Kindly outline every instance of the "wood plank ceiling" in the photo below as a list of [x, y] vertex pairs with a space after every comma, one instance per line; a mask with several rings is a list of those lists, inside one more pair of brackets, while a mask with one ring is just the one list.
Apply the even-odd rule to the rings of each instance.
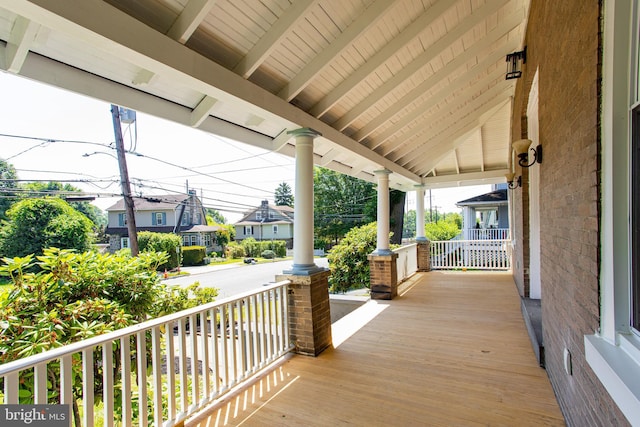
[[295, 142], [286, 131], [307, 126], [323, 134], [314, 144], [315, 163], [374, 182], [374, 170], [391, 169], [391, 186], [409, 191], [417, 184], [437, 187], [502, 181], [511, 164], [510, 119], [514, 80], [505, 80], [505, 55], [521, 49], [528, 10], [527, 0], [65, 0], [0, 0], [0, 67], [4, 70], [271, 150], [293, 155]]

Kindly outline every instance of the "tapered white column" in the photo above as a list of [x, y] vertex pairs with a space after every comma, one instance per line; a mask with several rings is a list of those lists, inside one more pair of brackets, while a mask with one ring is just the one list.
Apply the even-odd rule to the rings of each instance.
[[296, 165], [294, 204], [295, 213], [294, 224], [294, 237], [293, 248], [294, 256], [292, 270], [284, 273], [298, 275], [306, 275], [325, 270], [315, 265], [313, 256], [314, 242], [313, 181], [313, 140], [321, 134], [307, 127], [287, 132], [295, 137], [296, 155], [295, 153]]
[[425, 217], [424, 208], [424, 199], [425, 195], [424, 186], [418, 184], [416, 187], [416, 242], [423, 242], [427, 241], [425, 234], [425, 223], [424, 219]]
[[378, 255], [386, 255], [391, 254], [389, 237], [390, 229], [389, 222], [390, 212], [389, 189], [389, 176], [392, 172], [386, 169], [376, 171], [378, 192], [377, 193], [377, 247], [373, 254]]

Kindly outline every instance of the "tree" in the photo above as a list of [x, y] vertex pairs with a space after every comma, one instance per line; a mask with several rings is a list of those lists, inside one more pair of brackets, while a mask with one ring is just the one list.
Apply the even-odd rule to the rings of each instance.
[[275, 191], [275, 206], [285, 206], [294, 207], [294, 199], [291, 188], [286, 182], [281, 182]]
[[215, 209], [211, 208], [207, 208], [206, 211], [206, 215], [207, 225], [211, 225], [226, 224], [227, 220], [220, 212]]
[[314, 171], [314, 225], [316, 237], [320, 239], [326, 239], [336, 243], [352, 228], [376, 220], [376, 191], [373, 183], [368, 182], [324, 168], [316, 167]]
[[66, 202], [58, 198], [39, 198], [35, 199], [24, 199], [14, 204], [7, 212], [9, 220], [4, 222], [0, 230], [0, 255], [11, 257], [22, 257], [30, 254], [41, 255], [46, 248], [53, 247], [64, 249], [74, 249], [81, 252], [87, 250], [91, 247], [92, 223], [87, 217], [75, 210]]
[[410, 210], [405, 212], [403, 224], [403, 228], [402, 237], [405, 238], [412, 238], [416, 237], [416, 210]]
[[328, 256], [329, 265], [331, 272], [329, 279], [329, 284], [331, 292], [345, 292], [353, 288], [370, 287], [370, 270], [368, 256], [376, 249], [377, 237], [377, 222], [372, 223], [353, 228], [348, 232], [338, 245], [334, 246]]
[[15, 188], [16, 184], [15, 180], [18, 178], [15, 168], [10, 164], [4, 160], [0, 159], [0, 220], [4, 220], [7, 219], [6, 212], [13, 202], [15, 195], [15, 191], [7, 191]]
[[391, 232], [390, 243], [398, 245], [402, 243], [402, 236], [404, 216], [404, 210], [406, 195], [406, 193], [399, 190], [391, 189], [389, 197], [390, 207], [390, 230]]

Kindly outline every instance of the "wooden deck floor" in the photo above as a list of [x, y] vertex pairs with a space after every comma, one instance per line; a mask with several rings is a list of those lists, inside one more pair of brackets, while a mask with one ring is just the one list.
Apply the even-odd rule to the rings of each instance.
[[293, 356], [243, 390], [227, 398], [191, 425], [206, 426], [240, 425], [249, 426], [328, 426], [345, 425], [370, 426], [516, 426], [565, 425], [545, 371], [536, 362], [520, 311], [519, 299], [510, 273], [454, 273], [433, 272], [416, 275], [409, 283], [409, 290], [391, 302], [371, 302], [334, 324], [334, 348], [325, 351], [318, 358]]

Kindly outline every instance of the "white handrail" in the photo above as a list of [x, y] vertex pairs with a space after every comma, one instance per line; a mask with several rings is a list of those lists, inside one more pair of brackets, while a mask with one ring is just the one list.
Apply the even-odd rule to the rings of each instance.
[[431, 269], [466, 269], [489, 270], [507, 270], [511, 268], [511, 241], [507, 239], [496, 239], [492, 240], [466, 240], [444, 241], [432, 241], [430, 246], [431, 256]]
[[[155, 425], [169, 427], [179, 423], [219, 397], [239, 382], [260, 370], [294, 348], [289, 340], [288, 319], [288, 281], [281, 281], [252, 292], [248, 292], [165, 316], [35, 355], [0, 365], [0, 378], [4, 383], [4, 403], [18, 403], [20, 399], [20, 378], [33, 375], [35, 393], [31, 403], [71, 403], [75, 398], [84, 415], [83, 425], [92, 426], [96, 415], [94, 385], [98, 383], [97, 393], [102, 395], [104, 426], [113, 425], [115, 419], [121, 419], [124, 425], [130, 425], [131, 420], [137, 419], [140, 425], [147, 425], [147, 420], [152, 418]], [[72, 378], [82, 377], [82, 396], [73, 396], [74, 386]], [[60, 398], [54, 402], [47, 401], [47, 392], [59, 393]], [[59, 390], [49, 380], [53, 373], [59, 376]], [[134, 400], [147, 404], [131, 405]]]

